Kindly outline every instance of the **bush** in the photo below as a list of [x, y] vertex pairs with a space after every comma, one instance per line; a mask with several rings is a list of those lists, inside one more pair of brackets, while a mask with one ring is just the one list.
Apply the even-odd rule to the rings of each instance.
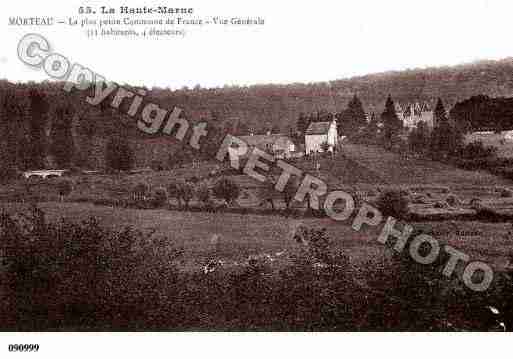
[[73, 188], [72, 182], [68, 180], [62, 180], [57, 184], [57, 188], [60, 199], [62, 201], [64, 197], [68, 196], [72, 192]]
[[199, 201], [203, 203], [205, 207], [209, 208], [212, 207], [211, 189], [210, 188], [207, 184], [201, 184], [197, 191], [197, 196]]
[[149, 322], [156, 309], [163, 310], [159, 295], [166, 297], [176, 296], [178, 274], [174, 264], [181, 252], [170, 248], [168, 242], [128, 227], [120, 231], [114, 231], [100, 226], [98, 220], [94, 218], [78, 223], [63, 220], [53, 223], [47, 221], [43, 212], [34, 206], [31, 212], [23, 216], [22, 221], [16, 216], [0, 213], [0, 231], [3, 235], [0, 244], [2, 256], [2, 268], [0, 280], [2, 306], [0, 307], [1, 329], [37, 331], [53, 328], [121, 328], [131, 322]]
[[497, 152], [497, 148], [493, 146], [486, 146], [480, 141], [475, 141], [468, 144], [462, 148], [459, 154], [460, 157], [466, 159], [487, 159], [496, 157]]
[[180, 206], [181, 206], [181, 193], [180, 184], [173, 182], [168, 184], [167, 189], [168, 197], [171, 198], [175, 198]]
[[199, 178], [196, 176], [192, 176], [186, 180], [188, 181], [186, 182], [195, 183], [199, 182]]
[[15, 180], [20, 179], [23, 177], [14, 166], [9, 166], [5, 164], [0, 164], [0, 184], [4, 184]]
[[448, 203], [441, 201], [436, 202], [433, 206], [434, 208], [439, 209], [443, 209], [448, 208]]
[[168, 196], [167, 191], [163, 188], [158, 188], [153, 192], [152, 197], [152, 201], [154, 206], [157, 207], [162, 207], [167, 204]]
[[[98, 206], [119, 207], [124, 206], [127, 204], [125, 203], [121, 203], [123, 202], [118, 199], [108, 198], [97, 198], [92, 200], [93, 204]], [[88, 199], [83, 198], [79, 200], [82, 201], [90, 201], [89, 197]]]
[[503, 198], [509, 198], [513, 197], [513, 191], [507, 188], [502, 188], [500, 191], [500, 196]]
[[457, 206], [461, 204], [461, 202], [457, 196], [452, 194], [446, 198], [446, 203], [452, 207], [453, 207]]
[[226, 178], [221, 178], [223, 179], [218, 180], [213, 189], [213, 193], [215, 197], [223, 200], [229, 205], [236, 199], [239, 197], [240, 189], [236, 183], [231, 180]]
[[194, 189], [193, 184], [189, 182], [184, 182], [186, 183], [181, 183], [179, 186], [179, 193], [181, 198], [184, 202], [185, 203], [185, 207], [188, 208], [190, 204], [190, 201], [193, 199], [194, 195]]
[[150, 164], [150, 168], [154, 171], [158, 171], [157, 172], [165, 170], [164, 169], [164, 167], [162, 161], [158, 160], [152, 160]]
[[377, 201], [377, 206], [378, 208], [384, 216], [390, 216], [399, 219], [405, 218], [409, 212], [409, 200], [407, 196], [402, 191], [398, 190], [388, 190], [380, 195]]

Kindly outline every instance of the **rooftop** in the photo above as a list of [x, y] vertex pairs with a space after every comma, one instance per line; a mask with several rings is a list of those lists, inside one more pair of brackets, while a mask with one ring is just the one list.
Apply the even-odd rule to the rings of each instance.
[[327, 134], [328, 131], [330, 126], [331, 122], [312, 122], [309, 126], [306, 132], [306, 135], [312, 135]]

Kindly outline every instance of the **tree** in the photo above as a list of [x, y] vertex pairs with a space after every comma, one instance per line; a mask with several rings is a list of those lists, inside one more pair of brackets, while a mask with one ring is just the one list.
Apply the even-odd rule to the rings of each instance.
[[200, 152], [203, 158], [208, 159], [215, 157], [223, 141], [225, 136], [219, 126], [211, 121], [208, 125], [207, 134], [202, 140], [201, 143]]
[[439, 97], [434, 112], [434, 124], [435, 126], [431, 136], [431, 154], [436, 158], [454, 154], [460, 150], [463, 142], [463, 137], [461, 132], [457, 126], [451, 126], [447, 117], [442, 100]]
[[370, 117], [370, 120], [366, 127], [365, 127], [362, 140], [368, 143], [375, 143], [378, 138], [379, 128], [379, 122], [377, 116], [373, 112]]
[[46, 122], [49, 105], [43, 92], [36, 89], [31, 89], [29, 93], [30, 111], [29, 135], [30, 141], [28, 150], [30, 155], [27, 167], [32, 168], [44, 168], [44, 160], [46, 151], [45, 144], [45, 137], [44, 130]]
[[58, 183], [58, 191], [61, 203], [63, 201], [64, 197], [70, 195], [73, 189], [73, 187], [71, 181], [67, 180], [64, 180]]
[[363, 128], [367, 125], [366, 119], [366, 115], [361, 102], [357, 95], [355, 94], [348, 104], [347, 108], [341, 113], [340, 117], [340, 122], [338, 128], [340, 134], [343, 134], [349, 137], [355, 137], [359, 132]]
[[385, 105], [385, 109], [381, 116], [381, 118], [383, 125], [383, 138], [384, 144], [386, 148], [392, 148], [395, 143], [402, 128], [402, 124], [398, 117], [396, 112], [394, 103], [390, 94], [387, 98]]
[[229, 179], [225, 178], [221, 178], [221, 179], [217, 181], [213, 189], [213, 193], [215, 197], [223, 200], [229, 205], [236, 199], [239, 197], [240, 189], [236, 183]]
[[448, 122], [446, 111], [441, 98], [438, 98], [437, 101], [434, 111], [433, 115], [433, 119], [434, 127], [436, 127]]
[[175, 198], [177, 201], [179, 206], [181, 207], [181, 192], [180, 185], [176, 183], [173, 182], [169, 184], [168, 183], [167, 190], [169, 198]]
[[106, 148], [106, 152], [105, 156], [107, 168], [114, 170], [121, 171], [127, 171], [131, 169], [133, 165], [134, 159], [134, 155], [132, 150], [126, 138], [121, 136], [112, 136], [107, 144]]
[[179, 192], [181, 197], [184, 202], [186, 208], [188, 208], [190, 204], [190, 202], [194, 196], [194, 188], [191, 182], [185, 182], [179, 185]]
[[294, 177], [295, 178], [290, 178], [283, 190], [282, 193], [282, 197], [285, 203], [287, 209], [290, 209], [290, 205], [291, 205], [294, 199], [300, 184], [299, 180], [298, 179]]
[[50, 152], [54, 157], [57, 165], [61, 168], [66, 168], [70, 166], [74, 155], [74, 146], [71, 128], [72, 124], [72, 116], [70, 108], [65, 105], [61, 105], [56, 110], [56, 117], [51, 130], [51, 145]]
[[81, 166], [88, 167], [88, 168], [93, 166], [92, 159], [92, 155], [94, 135], [98, 132], [98, 126], [96, 122], [92, 116], [88, 116], [86, 113], [82, 113], [78, 119], [78, 132], [80, 136], [81, 141], [80, 146], [80, 155], [78, 159], [81, 164]]
[[3, 98], [3, 106], [2, 110], [3, 114], [4, 136], [6, 147], [2, 157], [2, 161], [0, 164], [3, 168], [2, 171], [5, 180], [9, 180], [9, 177], [17, 172], [19, 163], [18, 156], [20, 154], [22, 145], [20, 139], [24, 138], [23, 130], [24, 126], [23, 125], [24, 109], [20, 101], [19, 95], [15, 89], [8, 89]]
[[17, 164], [19, 169], [26, 170], [33, 167], [33, 156], [32, 158], [33, 153], [31, 147], [31, 143], [27, 136], [23, 136], [18, 139], [17, 158]]
[[513, 98], [493, 98], [483, 95], [477, 95], [463, 101], [456, 103], [450, 112], [450, 117], [458, 128], [466, 132], [489, 130], [500, 131], [513, 129]]
[[200, 202], [203, 203], [204, 206], [208, 208], [212, 207], [212, 192], [208, 184], [205, 183], [200, 185], [197, 191], [197, 197]]
[[168, 196], [167, 191], [163, 188], [158, 187], [152, 194], [152, 201], [154, 206], [158, 207], [162, 207], [167, 204]]
[[404, 219], [408, 215], [409, 211], [409, 199], [402, 191], [398, 190], [388, 190], [380, 195], [376, 203], [377, 207], [381, 212], [385, 216], [391, 216], [397, 219]]
[[417, 127], [412, 130], [409, 134], [408, 139], [408, 144], [409, 148], [412, 152], [422, 154], [426, 152], [429, 148], [430, 140], [430, 136], [428, 128], [426, 123], [422, 121], [418, 123]]
[[272, 180], [274, 179], [267, 178], [265, 182], [261, 184], [258, 195], [261, 201], [261, 205], [267, 202], [268, 203], [270, 204], [273, 211], [275, 210], [274, 199], [276, 195], [276, 191], [274, 187], [276, 183]]
[[298, 120], [297, 121], [296, 128], [302, 141], [304, 141], [306, 131], [308, 128], [310, 124], [310, 119], [302, 112], [299, 116]]

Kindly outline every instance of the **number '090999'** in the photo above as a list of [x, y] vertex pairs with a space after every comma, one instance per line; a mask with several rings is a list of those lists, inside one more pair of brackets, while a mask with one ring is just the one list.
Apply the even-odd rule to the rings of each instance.
[[8, 347], [8, 351], [11, 352], [37, 352], [39, 349], [39, 344], [10, 344]]

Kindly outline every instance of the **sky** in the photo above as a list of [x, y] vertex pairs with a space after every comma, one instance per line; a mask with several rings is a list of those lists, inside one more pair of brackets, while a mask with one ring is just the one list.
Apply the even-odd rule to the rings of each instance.
[[[16, 0], [2, 3], [0, 19], [0, 77], [13, 81], [42, 81], [49, 77], [42, 71], [29, 68], [16, 57], [17, 45], [22, 36], [30, 32], [40, 33], [50, 41], [53, 50], [115, 82], [139, 85], [178, 88], [185, 86], [219, 87], [225, 85], [240, 85], [327, 81], [378, 72], [459, 64], [486, 59], [500, 59], [513, 56], [513, 41], [509, 40], [513, 32], [513, 2], [506, 0], [433, 0], [427, 1], [409, 0], [305, 1], [179, 0], [110, 0], [106, 2], [94, 0], [42, 1]], [[188, 29], [185, 37], [154, 40], [112, 39], [88, 39], [81, 29], [61, 26], [43, 28], [8, 26], [8, 18], [12, 16], [51, 16], [62, 18], [77, 16], [79, 6], [99, 6], [107, 4], [112, 7], [127, 6], [164, 5], [171, 7], [194, 7], [195, 17], [218, 16], [263, 17], [266, 23], [263, 27], [215, 27]]]

